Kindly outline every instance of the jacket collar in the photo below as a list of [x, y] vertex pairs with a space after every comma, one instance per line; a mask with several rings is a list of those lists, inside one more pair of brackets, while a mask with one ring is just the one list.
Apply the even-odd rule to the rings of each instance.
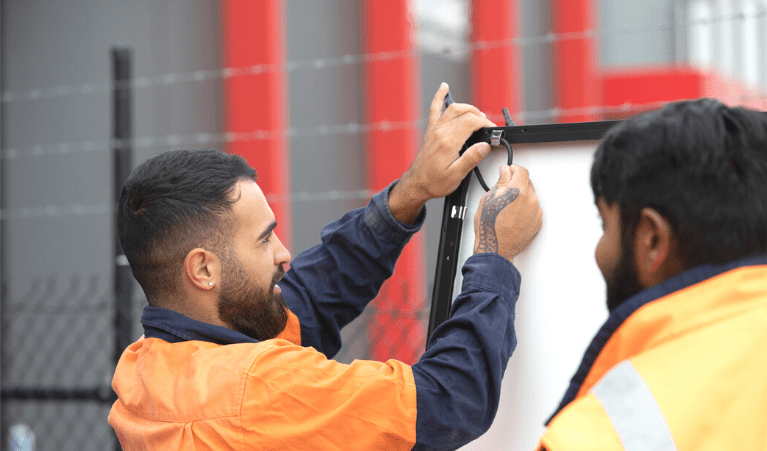
[[721, 265], [704, 265], [693, 268], [668, 279], [659, 284], [644, 290], [627, 299], [611, 312], [608, 318], [592, 340], [585, 353], [578, 369], [572, 378], [568, 388], [561, 402], [556, 410], [547, 421], [546, 426], [568, 404], [576, 398], [585, 379], [599, 355], [608, 341], [618, 328], [635, 312], [640, 308], [658, 299], [716, 276], [740, 267], [763, 265], [767, 265], [767, 256], [762, 255], [739, 260]]
[[172, 310], [146, 305], [143, 310], [140, 322], [144, 328], [144, 334], [146, 338], [158, 338], [170, 343], [174, 343], [186, 341], [205, 341], [222, 345], [238, 343], [257, 343], [258, 341], [232, 329], [195, 320], [187, 316]]

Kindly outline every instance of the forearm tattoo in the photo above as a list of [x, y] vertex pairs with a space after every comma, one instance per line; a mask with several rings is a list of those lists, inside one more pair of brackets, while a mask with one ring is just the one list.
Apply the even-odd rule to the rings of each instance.
[[520, 192], [518, 188], [505, 189], [499, 192], [496, 187], [492, 189], [491, 195], [484, 203], [480, 217], [479, 230], [479, 244], [476, 252], [498, 252], [498, 242], [495, 230], [495, 222], [497, 217], [501, 210], [516, 199]]

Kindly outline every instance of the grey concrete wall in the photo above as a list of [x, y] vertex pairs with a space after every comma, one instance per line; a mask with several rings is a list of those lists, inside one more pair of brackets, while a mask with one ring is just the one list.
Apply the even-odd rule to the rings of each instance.
[[520, 20], [522, 36], [528, 44], [521, 46], [523, 79], [522, 88], [524, 92], [524, 111], [534, 114], [525, 119], [524, 123], [531, 124], [550, 123], [551, 117], [535, 113], [549, 110], [553, 107], [552, 76], [552, 44], [539, 38], [546, 35], [551, 31], [550, 8], [550, 1], [526, 0], [521, 0], [520, 4], [522, 20]]
[[[2, 382], [4, 386], [90, 386], [108, 383], [113, 368], [110, 299], [113, 235], [112, 226], [112, 168], [108, 142], [111, 136], [110, 47], [120, 43], [134, 48], [134, 76], [143, 77], [219, 68], [218, 9], [216, 2], [176, 0], [170, 1], [70, 0], [7, 0], [2, 4], [2, 160], [4, 295], [2, 302]], [[146, 137], [134, 151], [134, 165], [156, 152], [185, 144], [168, 136], [220, 132], [220, 78], [183, 82], [169, 78], [135, 90], [134, 136]], [[13, 422], [26, 421], [36, 431], [38, 450], [101, 449], [111, 447], [112, 433], [105, 420], [108, 407], [85, 403], [26, 403], [13, 401], [2, 403], [3, 432]], [[191, 142], [187, 147], [199, 147], [203, 143]]]
[[[675, 5], [676, 1], [670, 0], [599, 0], [599, 6], [600, 60], [602, 65], [610, 68], [623, 67], [633, 68], [657, 64], [671, 64], [684, 49], [677, 49], [676, 31], [673, 26], [677, 19]], [[679, 41], [680, 45], [685, 41]]]
[[[292, 221], [292, 252], [294, 257], [302, 251], [320, 243], [320, 231], [324, 225], [339, 218], [349, 210], [366, 206], [366, 175], [364, 137], [361, 131], [345, 128], [349, 124], [363, 124], [363, 66], [361, 62], [361, 12], [359, 3], [342, 0], [327, 0], [320, 2], [301, 0], [286, 1], [287, 60], [291, 62], [313, 62], [309, 65], [297, 64], [298, 68], [288, 71], [289, 118], [290, 126], [299, 132], [290, 139], [291, 189], [294, 194], [294, 201], [291, 207]], [[367, 324], [370, 315], [364, 315], [341, 332], [345, 345], [337, 356], [338, 360], [348, 362], [356, 358], [368, 358]], [[301, 200], [304, 194], [310, 194], [312, 201]], [[327, 133], [320, 132], [322, 126], [327, 126]], [[342, 193], [334, 197], [330, 193]]]
[[[313, 61], [312, 65], [288, 71], [289, 109], [290, 126], [298, 130], [311, 130], [324, 125], [329, 127], [329, 133], [310, 132], [290, 139], [291, 188], [294, 193], [327, 193], [331, 191], [353, 192], [365, 189], [365, 160], [362, 132], [339, 131], [332, 126], [363, 123], [363, 95], [362, 64], [358, 58], [361, 53], [360, 3], [341, 0], [328, 0], [320, 2], [294, 0], [286, 2], [287, 46], [287, 61]], [[292, 206], [292, 248], [294, 255], [320, 242], [319, 235], [322, 226], [341, 217], [348, 210], [366, 205], [363, 197], [344, 200], [295, 201]], [[345, 55], [354, 56], [353, 63], [336, 63]]]

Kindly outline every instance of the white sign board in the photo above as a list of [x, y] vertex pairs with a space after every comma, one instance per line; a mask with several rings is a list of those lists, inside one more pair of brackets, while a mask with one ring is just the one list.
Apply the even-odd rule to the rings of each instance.
[[[604, 282], [594, 259], [594, 249], [601, 235], [601, 227], [589, 180], [593, 153], [599, 141], [573, 141], [555, 143], [514, 145], [514, 163], [528, 169], [543, 212], [543, 227], [526, 252], [516, 257], [514, 262], [522, 276], [521, 291], [516, 310], [517, 347], [509, 363], [502, 386], [502, 396], [497, 416], [490, 430], [478, 440], [461, 449], [468, 450], [535, 450], [544, 428], [544, 423], [557, 407], [590, 341], [607, 317]], [[472, 253], [474, 241], [473, 218], [484, 190], [472, 175], [459, 255], [459, 269]], [[484, 178], [490, 188], [498, 181], [498, 167], [506, 162], [506, 148], [498, 147], [479, 165]], [[459, 270], [455, 282], [454, 295], [459, 294], [462, 276]]]

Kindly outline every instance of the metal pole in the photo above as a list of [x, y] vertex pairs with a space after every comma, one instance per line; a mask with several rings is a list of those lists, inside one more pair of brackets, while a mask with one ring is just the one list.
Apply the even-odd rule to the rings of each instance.
[[[8, 292], [7, 281], [7, 252], [5, 248], [7, 241], [7, 218], [0, 218], [0, 381], [5, 377], [7, 365], [7, 354], [3, 347], [6, 342], [6, 328], [4, 327], [6, 319], [5, 310]], [[7, 149], [7, 143], [5, 136], [5, 114], [8, 103], [1, 103], [0, 108], [0, 149]], [[5, 60], [5, 55], [0, 49], [0, 91], [6, 91], [4, 64]], [[7, 207], [7, 188], [0, 184], [0, 212]], [[0, 151], [0, 181], [6, 180], [7, 164], [2, 158], [5, 151]], [[6, 441], [6, 422], [0, 420], [0, 443]], [[0, 419], [7, 419], [2, 406], [2, 400], [0, 400]], [[5, 27], [0, 26], [0, 41], [2, 39], [2, 31]], [[7, 17], [7, 14], [0, 14], [0, 25], [3, 17]]]
[[[132, 104], [131, 77], [132, 53], [130, 48], [112, 48], [113, 79], [113, 136], [112, 147], [114, 174], [114, 200], [118, 201], [123, 186], [131, 170]], [[115, 310], [114, 323], [115, 337], [114, 360], [116, 364], [125, 348], [132, 342], [132, 302], [133, 280], [128, 263], [116, 235], [116, 216], [115, 214], [114, 253], [114, 294]]]
[[[132, 92], [131, 88], [132, 68], [132, 52], [130, 48], [114, 47], [112, 51], [113, 87], [113, 113], [112, 148], [114, 175], [114, 197], [116, 206], [119, 199], [122, 188], [132, 168], [131, 162], [132, 114]], [[113, 233], [114, 239], [114, 331], [115, 335], [114, 346], [114, 361], [116, 366], [123, 351], [132, 341], [132, 300], [133, 280], [128, 263], [117, 237], [116, 210], [115, 208]], [[115, 437], [115, 450], [122, 450], [119, 442]]]

